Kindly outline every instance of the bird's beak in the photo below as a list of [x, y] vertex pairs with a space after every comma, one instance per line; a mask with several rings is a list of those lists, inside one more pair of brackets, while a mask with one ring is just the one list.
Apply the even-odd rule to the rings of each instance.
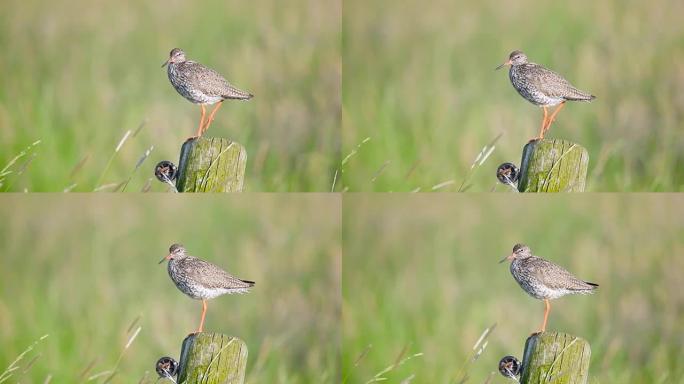
[[496, 67], [495, 70], [498, 70], [505, 66], [510, 65], [511, 63], [511, 61], [509, 60]]
[[169, 259], [171, 258], [171, 254], [166, 255], [164, 258], [163, 258], [160, 260], [158, 264], [160, 264], [164, 262], [164, 261]]
[[168, 60], [164, 62], [161, 67], [163, 68], [164, 67], [169, 64], [170, 59], [166, 59]]
[[513, 254], [506, 256], [506, 257], [499, 261], [499, 265], [500, 264], [508, 260], [513, 260], [515, 258], [515, 254]]

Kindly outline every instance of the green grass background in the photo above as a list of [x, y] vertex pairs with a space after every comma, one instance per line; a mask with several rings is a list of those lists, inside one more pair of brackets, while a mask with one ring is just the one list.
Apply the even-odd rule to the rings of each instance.
[[[295, 195], [281, 196], [260, 194], [247, 196], [190, 198], [181, 200], [168, 197], [66, 196], [3, 196], [0, 202], [0, 373], [27, 347], [44, 334], [50, 335], [20, 362], [19, 376], [37, 355], [20, 382], [43, 383], [50, 374], [52, 383], [104, 383], [106, 375], [88, 382], [90, 376], [112, 369], [130, 335], [127, 330], [136, 317], [141, 330], [124, 354], [112, 383], [155, 383], [154, 363], [165, 354], [178, 359], [182, 340], [198, 327], [202, 302], [190, 299], [177, 290], [167, 275], [166, 266], [157, 264], [173, 242], [183, 242], [190, 253], [216, 263], [237, 276], [256, 281], [256, 286], [250, 294], [221, 296], [209, 302], [205, 330], [237, 336], [246, 341], [249, 349], [246, 383], [334, 383], [339, 381], [341, 292], [340, 197], [325, 195]], [[7, 382], [17, 383], [16, 375]]]
[[[411, 200], [398, 196], [345, 195], [343, 219], [343, 375], [348, 383], [366, 383], [386, 367], [393, 365], [404, 348], [404, 356], [423, 353], [384, 375], [388, 383], [459, 383], [464, 370], [469, 377], [468, 383], [511, 383], [496, 372], [499, 359], [508, 354], [521, 358], [525, 339], [540, 326], [545, 306], [522, 291], [511, 276], [507, 264], [497, 264], [518, 241], [528, 244], [535, 254], [558, 263], [585, 280], [601, 284], [595, 296], [567, 296], [553, 301], [547, 329], [565, 332], [585, 338], [591, 344], [592, 352], [589, 383], [684, 383], [684, 264], [684, 198], [676, 195], [598, 195], [542, 197], [521, 197], [513, 201], [494, 196], [417, 195]], [[466, 364], [475, 343], [484, 330], [496, 322], [497, 326], [489, 337], [486, 349], [474, 363]]]
[[[153, 165], [162, 160], [178, 161], [180, 144], [197, 130], [200, 108], [180, 97], [168, 82], [165, 69], [160, 68], [173, 47], [182, 47], [191, 58], [220, 71], [231, 83], [256, 95], [250, 102], [226, 102], [206, 135], [231, 138], [247, 147], [246, 189], [250, 191], [329, 191], [335, 168], [339, 163], [341, 86], [341, 1], [290, 0], [286, 6], [275, 0], [238, 1], [164, 1], [146, 2], [127, 0], [110, 2], [77, 0], [73, 1], [6, 0], [0, 3], [0, 169], [34, 141], [42, 141], [31, 153], [36, 155], [26, 170], [23, 163], [33, 155], [21, 158], [0, 190], [29, 191], [92, 191], [97, 185], [115, 184], [133, 176], [126, 191], [141, 191], [152, 176]], [[100, 182], [106, 163], [125, 132], [145, 123], [138, 134], [127, 141]], [[145, 151], [154, 146], [152, 153], [134, 175], [132, 170]], [[166, 187], [154, 179], [151, 189], [164, 192]]]
[[[530, 0], [494, 1], [409, 0], [401, 2], [346, 0], [343, 9], [343, 157], [355, 153], [344, 166], [338, 190], [367, 191], [427, 191], [445, 181], [442, 191], [458, 190], [478, 152], [497, 135], [503, 134], [491, 156], [466, 183], [471, 191], [490, 191], [495, 185], [495, 170], [500, 163], [510, 161], [519, 165], [522, 146], [538, 132], [542, 117], [541, 109], [523, 100], [511, 86], [506, 70], [493, 71], [515, 48], [526, 52], [531, 61], [545, 65], [567, 77], [577, 87], [598, 96], [594, 103], [569, 103], [559, 114], [547, 137], [567, 139], [585, 146], [590, 154], [588, 189], [595, 191], [679, 191], [684, 189], [684, 138], [682, 134], [684, 114], [684, 60], [684, 3], [678, 0], [634, 1], [628, 0], [544, 2]], [[357, 148], [368, 137], [369, 141]]]

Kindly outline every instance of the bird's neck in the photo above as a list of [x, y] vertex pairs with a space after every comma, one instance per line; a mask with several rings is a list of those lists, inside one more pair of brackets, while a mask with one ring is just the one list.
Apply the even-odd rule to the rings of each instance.
[[180, 257], [175, 257], [169, 261], [169, 265], [174, 264], [175, 264], [184, 260], [188, 257], [186, 256], [182, 256]]
[[518, 257], [513, 260], [512, 265], [513, 263], [518, 264], [523, 263], [530, 260], [531, 259], [535, 257], [533, 256], [526, 256], [524, 257]]

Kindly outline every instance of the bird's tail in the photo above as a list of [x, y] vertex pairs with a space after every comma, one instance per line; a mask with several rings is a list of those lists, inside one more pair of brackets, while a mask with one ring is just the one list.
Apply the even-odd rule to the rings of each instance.
[[253, 94], [240, 90], [236, 88], [232, 87], [229, 92], [225, 93], [227, 94], [222, 95], [223, 99], [249, 100], [250, 99], [254, 96]]
[[579, 90], [574, 88], [573, 87], [571, 94], [567, 96], [563, 97], [567, 100], [572, 101], [585, 101], [589, 102], [595, 100], [596, 96], [590, 94]]
[[585, 294], [591, 294], [597, 289], [599, 285], [598, 284], [584, 281], [582, 281], [583, 285], [583, 286], [578, 287], [574, 290], [578, 293]]
[[249, 93], [245, 93], [247, 94], [235, 95], [236, 94], [230, 95], [223, 95], [224, 99], [243, 100], [248, 100], [255, 96], [254, 95]]
[[255, 283], [254, 281], [244, 280], [241, 279], [240, 281], [246, 284], [250, 287], [252, 287], [256, 284]]
[[567, 100], [574, 101], [583, 101], [590, 102], [597, 98], [593, 95], [586, 95], [588, 96], [574, 97], [566, 97]]

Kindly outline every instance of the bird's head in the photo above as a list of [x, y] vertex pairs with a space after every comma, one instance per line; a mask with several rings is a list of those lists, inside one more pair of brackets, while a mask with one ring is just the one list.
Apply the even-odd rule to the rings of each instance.
[[180, 63], [186, 61], [185, 55], [184, 51], [179, 48], [174, 48], [169, 55], [169, 59], [161, 66], [163, 67], [169, 64], [178, 63]]
[[521, 51], [517, 50], [516, 50], [512, 52], [511, 52], [508, 60], [497, 67], [496, 70], [497, 70], [505, 66], [514, 66], [524, 64], [528, 62], [527, 56]]
[[525, 258], [531, 256], [531, 252], [530, 248], [526, 245], [522, 244], [516, 244], [513, 248], [512, 253], [501, 260], [500, 261], [499, 263], [503, 263], [505, 261], [512, 261], [516, 259], [517, 258]]
[[166, 260], [172, 260], [178, 258], [184, 257], [185, 255], [185, 248], [180, 244], [175, 244], [171, 245], [169, 249], [169, 254], [167, 255], [159, 261], [159, 265], [160, 264]]

